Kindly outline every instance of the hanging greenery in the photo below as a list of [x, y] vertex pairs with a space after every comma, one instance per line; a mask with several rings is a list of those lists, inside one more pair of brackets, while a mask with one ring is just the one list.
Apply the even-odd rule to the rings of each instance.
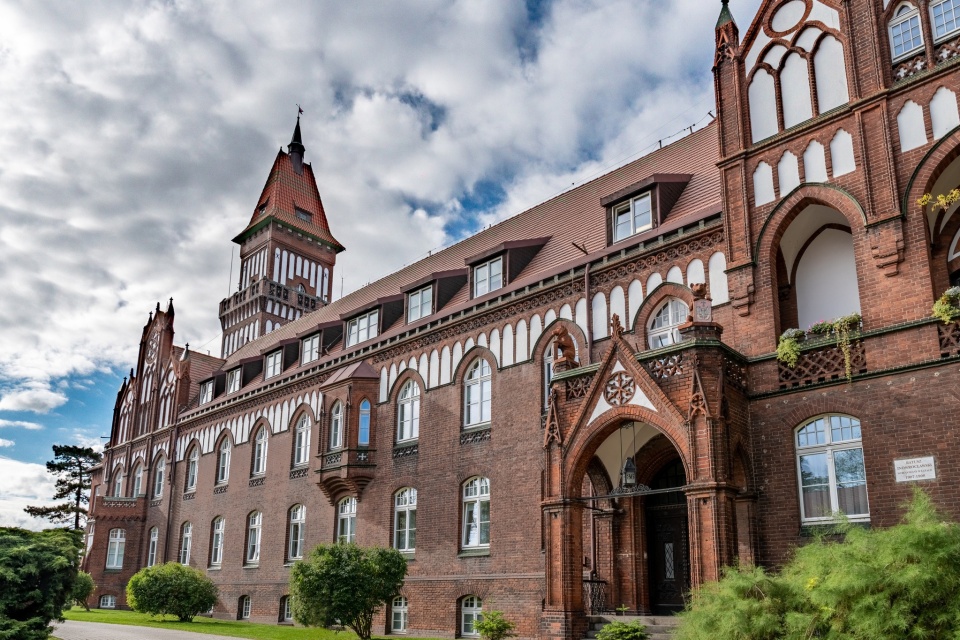
[[794, 328], [786, 330], [779, 338], [776, 354], [778, 360], [791, 368], [795, 368], [801, 353], [801, 342], [809, 336], [817, 335], [822, 336], [834, 335], [836, 339], [836, 345], [841, 351], [844, 357], [845, 369], [845, 375], [848, 381], [852, 379], [852, 365], [851, 332], [859, 328], [862, 318], [858, 312], [827, 321], [822, 321], [814, 324], [806, 331]]
[[793, 369], [798, 362], [801, 351], [799, 342], [805, 338], [805, 332], [799, 329], [792, 328], [784, 331], [779, 338], [776, 352], [778, 360]]
[[944, 292], [934, 304], [932, 310], [932, 316], [942, 321], [946, 324], [951, 323], [957, 315], [960, 315], [960, 287], [951, 287]]
[[852, 381], [851, 345], [850, 334], [851, 330], [859, 327], [863, 317], [858, 313], [854, 313], [838, 318], [833, 321], [833, 330], [837, 339], [836, 344], [843, 354], [845, 367], [845, 376], [848, 381]]

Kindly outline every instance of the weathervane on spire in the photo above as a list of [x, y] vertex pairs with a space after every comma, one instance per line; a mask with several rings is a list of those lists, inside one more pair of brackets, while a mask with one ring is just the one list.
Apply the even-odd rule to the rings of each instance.
[[297, 103], [296, 102], [296, 106], [298, 107], [298, 117], [304, 113], [304, 112], [301, 106]]

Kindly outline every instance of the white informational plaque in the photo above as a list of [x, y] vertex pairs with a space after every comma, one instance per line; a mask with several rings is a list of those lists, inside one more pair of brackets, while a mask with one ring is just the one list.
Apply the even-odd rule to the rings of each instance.
[[896, 482], [908, 482], [922, 480], [937, 479], [934, 458], [931, 456], [910, 459], [894, 460], [895, 474]]

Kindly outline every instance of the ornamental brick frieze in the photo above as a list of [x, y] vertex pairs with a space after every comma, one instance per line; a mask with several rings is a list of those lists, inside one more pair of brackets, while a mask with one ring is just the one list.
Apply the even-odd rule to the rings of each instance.
[[733, 387], [743, 392], [748, 390], [747, 382], [748, 380], [746, 366], [737, 362], [733, 359], [725, 356], [722, 360], [724, 379]]
[[566, 400], [581, 399], [586, 397], [592, 384], [595, 373], [590, 373], [574, 378], [570, 378], [565, 381], [565, 396]]
[[608, 404], [615, 407], [627, 404], [636, 395], [636, 384], [632, 376], [625, 372], [621, 371], [614, 374], [608, 379], [604, 388], [604, 397]]
[[411, 444], [413, 445], [402, 446], [394, 448], [392, 456], [394, 460], [417, 456], [419, 452], [419, 444]]
[[663, 379], [684, 374], [684, 360], [683, 353], [681, 352], [648, 361], [644, 363], [653, 378], [658, 379]]
[[599, 286], [616, 281], [622, 280], [645, 270], [653, 270], [663, 266], [673, 260], [693, 254], [702, 250], [708, 249], [723, 242], [723, 231], [718, 231], [680, 243], [674, 244], [660, 251], [641, 257], [626, 264], [622, 264], [602, 271], [598, 269], [596, 273], [591, 275], [591, 287]]
[[308, 474], [309, 469], [306, 467], [302, 467], [300, 468], [294, 469], [290, 471], [289, 476], [290, 479], [296, 479], [306, 477]]
[[578, 280], [564, 286], [511, 304], [465, 320], [413, 340], [408, 341], [396, 347], [381, 351], [373, 357], [372, 362], [377, 363], [396, 359], [407, 354], [424, 349], [432, 345], [470, 333], [491, 324], [498, 324], [522, 315], [546, 305], [569, 298], [575, 294], [583, 291], [583, 282]]
[[463, 445], [476, 444], [482, 442], [489, 441], [491, 437], [491, 429], [487, 428], [487, 429], [465, 432], [460, 435], [460, 444]]

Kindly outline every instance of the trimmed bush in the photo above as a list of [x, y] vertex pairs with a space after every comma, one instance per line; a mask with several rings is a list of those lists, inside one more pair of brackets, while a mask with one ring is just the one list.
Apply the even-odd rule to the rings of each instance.
[[597, 633], [597, 640], [647, 640], [650, 636], [645, 627], [639, 620], [635, 620], [628, 623], [620, 621], [614, 621], [607, 624], [600, 629]]
[[83, 571], [79, 571], [71, 594], [71, 598], [76, 605], [84, 607], [88, 612], [90, 609], [87, 601], [95, 589], [95, 585], [91, 575]]
[[516, 635], [514, 632], [515, 624], [505, 618], [503, 612], [494, 610], [483, 613], [482, 618], [474, 623], [474, 629], [486, 640], [504, 640]]
[[174, 615], [182, 622], [191, 622], [193, 617], [209, 610], [215, 605], [218, 595], [217, 587], [203, 572], [176, 562], [170, 562], [142, 569], [129, 580], [126, 589], [127, 604], [135, 611], [152, 615]]

